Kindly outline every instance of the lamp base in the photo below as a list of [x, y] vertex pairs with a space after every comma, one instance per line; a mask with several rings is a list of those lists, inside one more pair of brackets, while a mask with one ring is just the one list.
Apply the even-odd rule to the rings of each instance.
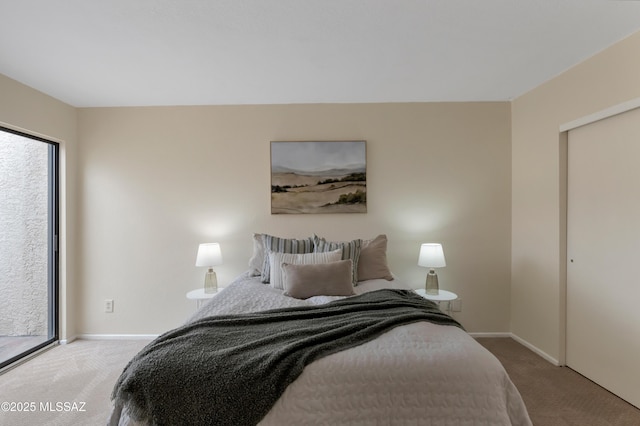
[[425, 286], [426, 294], [433, 295], [437, 295], [439, 294], [439, 290], [438, 277], [434, 270], [435, 269], [431, 269], [427, 275], [426, 280]]
[[217, 282], [217, 277], [215, 271], [211, 268], [210, 267], [205, 275], [204, 288], [204, 292], [207, 293], [216, 293], [218, 289]]

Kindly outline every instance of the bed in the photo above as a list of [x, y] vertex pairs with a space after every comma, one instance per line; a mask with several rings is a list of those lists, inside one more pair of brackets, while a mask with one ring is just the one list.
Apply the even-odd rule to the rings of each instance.
[[[499, 361], [431, 302], [422, 298], [390, 273], [386, 264], [386, 238], [360, 241], [360, 247], [330, 244], [321, 251], [327, 255], [309, 262], [307, 254], [319, 249], [317, 239], [304, 247], [272, 244], [254, 245], [253, 268], [242, 274], [191, 317], [184, 326], [166, 333], [150, 344], [148, 354], [159, 348], [169, 354], [175, 353], [171, 343], [188, 344], [188, 350], [165, 364], [164, 358], [148, 360], [139, 355], [128, 365], [113, 391], [114, 407], [109, 420], [110, 425], [184, 424], [339, 425], [531, 425], [524, 402]], [[287, 334], [287, 339], [293, 338], [281, 318], [294, 314], [299, 321], [302, 315], [310, 319], [316, 328], [304, 338], [330, 345], [325, 354], [314, 356], [291, 378], [278, 387], [262, 375], [245, 375], [251, 368], [239, 367], [241, 360], [221, 364], [239, 344], [230, 344], [214, 362], [208, 356], [208, 351], [193, 344], [189, 331], [203, 337], [207, 349], [217, 345], [219, 336], [227, 332], [212, 332], [209, 327], [228, 327], [216, 330], [239, 330], [244, 347], [260, 350], [259, 341], [273, 342], [270, 332]], [[238, 326], [278, 316], [278, 325], [262, 335], [253, 336]], [[358, 321], [375, 321], [376, 326], [396, 318], [403, 319], [355, 342], [350, 338], [364, 329]], [[336, 287], [306, 294], [309, 282], [321, 287], [330, 279], [322, 275], [328, 270], [335, 276], [339, 265], [342, 290]], [[142, 410], [155, 391], [164, 397], [156, 405], [171, 410], [171, 417]], [[137, 362], [150, 372], [122, 393], [127, 375]], [[264, 357], [273, 358], [280, 347], [290, 345], [277, 340]], [[265, 375], [279, 369], [279, 361], [271, 361]], [[308, 354], [295, 352], [291, 362], [297, 364]], [[337, 311], [341, 316], [352, 310], [355, 317], [333, 319]], [[163, 371], [168, 371], [165, 382], [155, 382]], [[180, 370], [186, 370], [193, 377], [182, 379]], [[344, 347], [336, 347], [335, 341], [348, 341]], [[359, 268], [353, 262], [354, 256], [363, 262]], [[303, 283], [298, 290], [291, 276]], [[370, 320], [370, 310], [381, 319]], [[293, 250], [291, 257], [276, 255]], [[343, 325], [345, 330], [341, 338], [336, 334]], [[290, 259], [305, 259], [300, 264]], [[238, 383], [226, 385], [238, 377]], [[264, 283], [267, 275], [272, 282]]]

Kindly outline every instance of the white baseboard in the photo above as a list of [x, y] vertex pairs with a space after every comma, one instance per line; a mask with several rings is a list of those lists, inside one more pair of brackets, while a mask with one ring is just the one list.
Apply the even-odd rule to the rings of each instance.
[[512, 333], [510, 333], [511, 337], [519, 343], [526, 347], [549, 362], [556, 366], [562, 366], [562, 364], [556, 359], [548, 354], [527, 341]]
[[77, 336], [77, 339], [86, 340], [152, 340], [158, 337], [158, 334], [81, 334]]
[[510, 332], [478, 332], [476, 333], [470, 333], [468, 334], [474, 338], [511, 338], [518, 342], [544, 359], [556, 366], [563, 366], [558, 360], [546, 353], [527, 341], [514, 334]]
[[58, 343], [63, 345], [68, 344], [72, 342], [77, 339], [77, 336], [74, 335], [66, 339], [60, 339], [58, 342]]

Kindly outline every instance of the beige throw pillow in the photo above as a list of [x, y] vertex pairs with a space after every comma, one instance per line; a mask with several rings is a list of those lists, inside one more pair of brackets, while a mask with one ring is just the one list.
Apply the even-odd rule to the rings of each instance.
[[315, 253], [297, 254], [289, 253], [269, 252], [270, 274], [270, 285], [274, 288], [284, 290], [283, 281], [282, 263], [295, 264], [314, 264], [331, 262], [341, 260], [342, 251], [338, 249], [330, 252]]
[[360, 281], [375, 279], [385, 279], [390, 281], [394, 279], [388, 266], [386, 253], [387, 251], [387, 239], [386, 235], [382, 234], [371, 240], [363, 240], [357, 267], [357, 279]]
[[352, 283], [352, 263], [351, 259], [347, 259], [334, 262], [304, 265], [296, 265], [284, 263], [281, 265], [284, 276], [284, 289], [286, 295], [299, 299], [306, 299], [313, 296], [349, 296], [354, 294]]
[[253, 245], [253, 252], [248, 264], [251, 276], [261, 276], [264, 263], [265, 256], [265, 252], [262, 234], [254, 233], [252, 237]]

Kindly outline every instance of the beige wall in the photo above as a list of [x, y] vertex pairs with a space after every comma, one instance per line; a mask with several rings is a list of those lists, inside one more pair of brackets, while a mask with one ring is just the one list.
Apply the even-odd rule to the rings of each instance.
[[[511, 195], [510, 103], [416, 103], [408, 104], [373, 104], [102, 108], [79, 109], [80, 183], [79, 305], [81, 312], [78, 330], [80, 334], [157, 334], [182, 323], [196, 306], [185, 298], [185, 292], [202, 285], [204, 270], [194, 266], [198, 242], [221, 242], [225, 264], [216, 268], [222, 286], [247, 268], [253, 231], [288, 236], [306, 236], [315, 233], [331, 239], [369, 238], [383, 232], [389, 236], [389, 262], [393, 271], [416, 288], [423, 285], [427, 270], [417, 266], [419, 244], [428, 241], [443, 242], [448, 266], [439, 271], [442, 287], [457, 292], [463, 300], [463, 311], [457, 315], [469, 331], [509, 332]], [[332, 215], [270, 215], [270, 140], [337, 140], [341, 139], [367, 140], [368, 213]], [[115, 299], [115, 313], [103, 313], [103, 299]]]
[[60, 188], [60, 214], [60, 335], [62, 339], [74, 336], [76, 332], [76, 301], [77, 289], [75, 275], [76, 261], [76, 250], [75, 243], [77, 215], [76, 202], [76, 166], [77, 162], [76, 129], [76, 109], [4, 76], [0, 74], [0, 125], [60, 142], [61, 159]]
[[564, 192], [563, 181], [566, 171], [566, 145], [559, 131], [561, 125], [640, 96], [640, 33], [637, 33], [515, 100], [512, 104], [512, 223], [511, 331], [553, 358], [562, 361], [564, 355], [566, 263], [564, 243], [566, 232], [564, 224], [566, 196]]

